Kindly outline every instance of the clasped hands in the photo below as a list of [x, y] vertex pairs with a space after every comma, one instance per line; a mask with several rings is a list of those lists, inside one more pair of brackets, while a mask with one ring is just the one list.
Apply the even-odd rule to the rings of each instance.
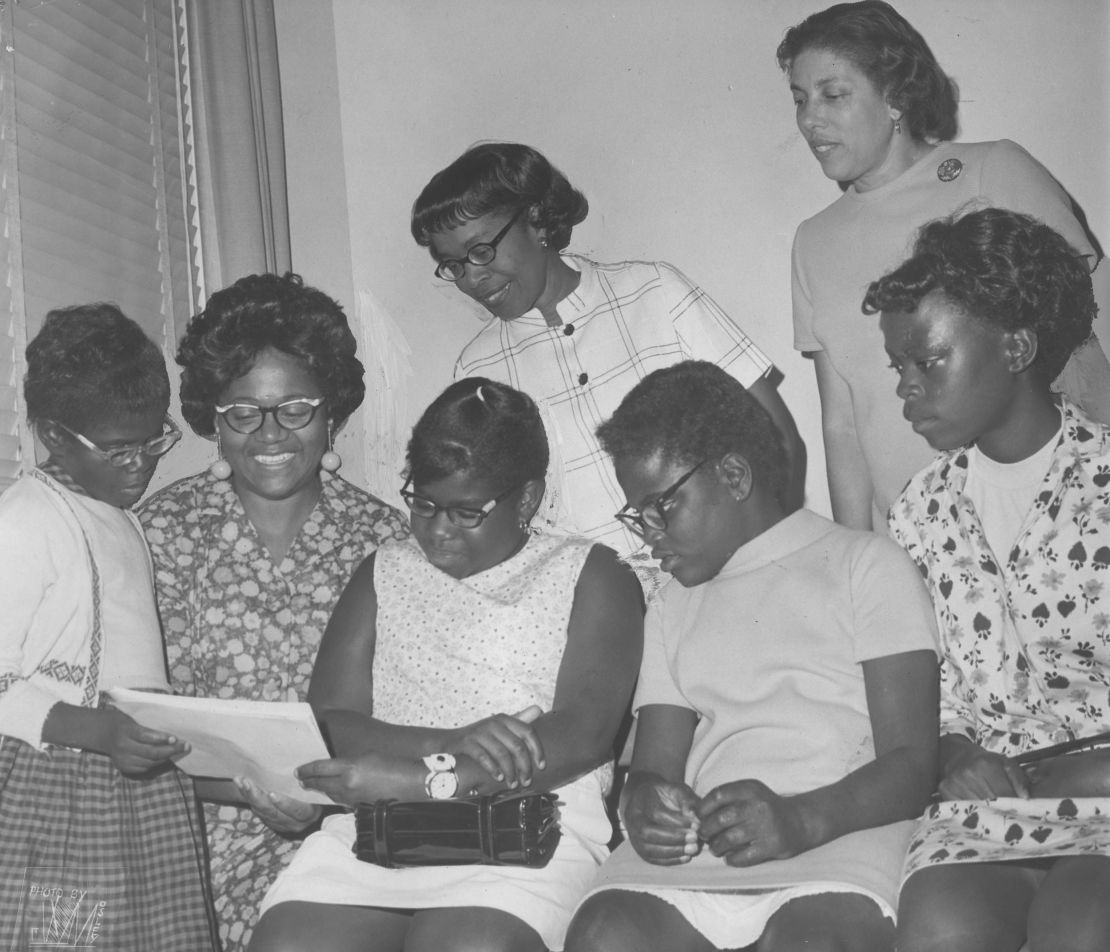
[[676, 865], [688, 862], [704, 848], [733, 866], [747, 866], [796, 855], [809, 849], [801, 810], [793, 798], [780, 796], [758, 780], [744, 779], [720, 785], [700, 799], [688, 785], [648, 776], [638, 778], [632, 775], [623, 805], [623, 818], [633, 847], [644, 860], [659, 865]]
[[[462, 761], [467, 758], [477, 764], [499, 788], [522, 789], [532, 785], [536, 772], [546, 768], [546, 758], [540, 738], [531, 723], [543, 713], [538, 706], [533, 705], [513, 715], [500, 713], [448, 732], [438, 743], [438, 750], [453, 754], [463, 767]], [[296, 775], [304, 787], [322, 792], [338, 803], [349, 805], [397, 796], [399, 790], [411, 789], [414, 781], [422, 787], [425, 769], [418, 756], [391, 755], [372, 749], [355, 756], [313, 761], [297, 768]], [[472, 791], [464, 788], [459, 791], [460, 797]]]

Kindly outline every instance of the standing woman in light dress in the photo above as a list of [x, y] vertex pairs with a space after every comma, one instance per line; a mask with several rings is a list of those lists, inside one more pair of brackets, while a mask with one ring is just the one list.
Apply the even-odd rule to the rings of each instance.
[[[195, 432], [215, 442], [219, 457], [208, 471], [180, 480], [150, 498], [138, 512], [154, 557], [158, 600], [173, 685], [177, 693], [192, 696], [274, 701], [306, 701], [310, 673], [330, 613], [356, 566], [382, 542], [409, 535], [401, 513], [341, 478], [330, 442], [364, 397], [363, 371], [345, 315], [336, 302], [295, 275], [260, 274], [246, 277], [211, 296], [204, 310], [190, 321], [179, 349], [182, 413]], [[256, 789], [248, 782], [200, 781], [223, 952], [246, 948], [262, 895], [320, 815], [321, 808]]]
[[[907, 256], [918, 227], [968, 204], [991, 205], [1031, 214], [1060, 232], [1085, 256], [1091, 271], [1098, 263], [1096, 252], [1065, 191], [1031, 155], [1010, 140], [957, 144], [957, 91], [920, 34], [891, 6], [881, 0], [837, 4], [789, 28], [777, 51], [779, 65], [788, 73], [798, 127], [826, 176], [839, 184], [844, 194], [796, 230], [793, 253], [793, 298], [795, 347], [815, 360], [833, 517], [848, 527], [884, 529], [887, 509], [912, 475], [932, 458], [926, 441], [913, 433], [890, 389], [886, 357], [873, 321], [860, 312], [868, 285]], [[1056, 384], [1096, 419], [1110, 420], [1110, 367], [1094, 334], [1074, 354]]]

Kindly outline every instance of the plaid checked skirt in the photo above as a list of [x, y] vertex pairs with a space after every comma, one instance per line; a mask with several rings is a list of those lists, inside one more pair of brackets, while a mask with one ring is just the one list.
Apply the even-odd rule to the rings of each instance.
[[41, 752], [18, 740], [4, 736], [0, 740], [0, 952], [64, 947], [119, 952], [211, 952], [217, 948], [202, 824], [190, 779], [172, 768], [148, 780], [124, 777], [104, 755], [61, 748]]

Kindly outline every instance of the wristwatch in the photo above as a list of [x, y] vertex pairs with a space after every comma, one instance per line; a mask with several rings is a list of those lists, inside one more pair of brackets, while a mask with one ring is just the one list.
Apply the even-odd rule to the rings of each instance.
[[453, 798], [457, 794], [459, 786], [459, 779], [456, 770], [456, 760], [454, 756], [448, 753], [436, 753], [423, 758], [423, 762], [429, 769], [424, 785], [427, 796], [431, 799], [441, 800]]

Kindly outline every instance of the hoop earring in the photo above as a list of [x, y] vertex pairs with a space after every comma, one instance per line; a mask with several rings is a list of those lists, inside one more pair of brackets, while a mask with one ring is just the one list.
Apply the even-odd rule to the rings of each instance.
[[215, 430], [218, 458], [209, 466], [209, 473], [217, 480], [228, 480], [233, 472], [230, 463], [223, 457], [222, 445], [218, 423]]
[[321, 468], [326, 472], [333, 473], [339, 469], [342, 464], [342, 460], [339, 454], [332, 449], [332, 427], [329, 420], [328, 427], [328, 450], [322, 455], [320, 463]]

